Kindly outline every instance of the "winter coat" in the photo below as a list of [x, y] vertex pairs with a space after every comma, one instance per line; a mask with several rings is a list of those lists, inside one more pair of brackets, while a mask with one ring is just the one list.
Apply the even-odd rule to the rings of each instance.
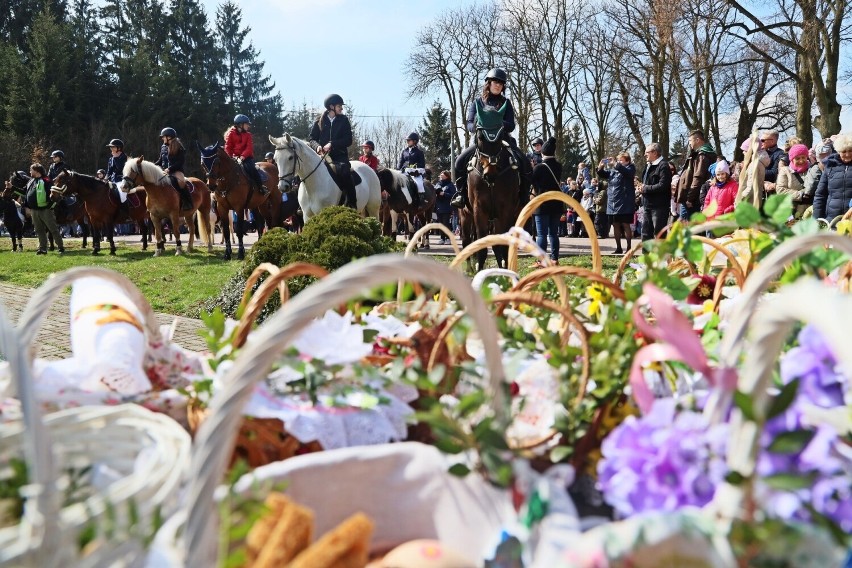
[[644, 201], [644, 207], [647, 209], [669, 209], [671, 198], [671, 187], [672, 175], [668, 162], [663, 158], [657, 165], [647, 164], [644, 171], [642, 178], [643, 183], [641, 191]]
[[449, 180], [440, 180], [435, 186], [436, 195], [435, 208], [435, 214], [444, 214], [451, 213], [453, 208], [450, 203], [456, 192], [456, 189], [453, 183]]
[[507, 103], [503, 118], [504, 135], [508, 135], [515, 130], [516, 124], [515, 113], [511, 101], [502, 95], [493, 95], [489, 94], [485, 102], [479, 97], [471, 103], [468, 108], [467, 119], [467, 127], [468, 131], [474, 133], [477, 126], [476, 105], [478, 101], [486, 107], [492, 107], [497, 110], [502, 107], [504, 103]]
[[370, 167], [375, 171], [377, 171], [379, 166], [379, 161], [376, 156], [371, 154], [372, 155], [361, 155], [358, 160], [366, 164]]
[[849, 204], [852, 199], [852, 162], [843, 163], [838, 155], [834, 154], [825, 161], [826, 167], [821, 177], [814, 197], [813, 214], [814, 218], [824, 218], [830, 221], [836, 217], [845, 213], [849, 208]]
[[[534, 167], [532, 175], [532, 185], [536, 195], [540, 195], [547, 192], [553, 191], [560, 192], [559, 180], [562, 176], [562, 164], [552, 157], [548, 157]], [[564, 204], [560, 201], [548, 201], [539, 207], [535, 214], [539, 214], [561, 216], [564, 210]]]
[[154, 164], [159, 166], [168, 174], [179, 172], [183, 173], [185, 163], [186, 151], [179, 139], [175, 138], [168, 144], [162, 144], [159, 158]]
[[[721, 188], [715, 181], [711, 182], [705, 200], [705, 204], [703, 212], [708, 219], [712, 219], [718, 216], [732, 212], [735, 207], [735, 200], [738, 190], [738, 184], [734, 179], [729, 179]], [[713, 202], [716, 204], [715, 211], [711, 211]]]
[[326, 110], [313, 125], [309, 134], [309, 145], [315, 150], [330, 142], [332, 147], [328, 153], [333, 162], [348, 162], [348, 148], [353, 144], [353, 137], [351, 123], [346, 115], [336, 115], [333, 121], [328, 117], [328, 113]]
[[717, 156], [710, 143], [706, 143], [697, 150], [693, 150], [681, 171], [676, 192], [676, 202], [682, 204], [691, 203], [693, 207], [698, 208], [701, 185], [710, 178], [709, 167], [717, 161]]
[[781, 160], [789, 161], [787, 155], [782, 148], [777, 146], [772, 150], [767, 152], [770, 159], [770, 163], [766, 168], [765, 181], [775, 183], [777, 180]]
[[59, 161], [61, 162], [51, 164], [48, 170], [47, 176], [46, 176], [49, 181], [55, 180], [61, 172], [70, 170], [70, 167], [63, 161]]
[[117, 156], [110, 156], [108, 163], [105, 179], [112, 182], [117, 183], [121, 182], [123, 177], [123, 170], [128, 158], [124, 152], [122, 152]]
[[776, 185], [776, 193], [780, 195], [791, 195], [793, 202], [793, 213], [796, 218], [801, 218], [804, 212], [808, 208], [806, 204], [802, 203], [802, 198], [804, 187], [804, 179], [799, 173], [795, 172], [788, 166], [782, 166], [779, 170]]
[[534, 166], [542, 163], [543, 158], [542, 157], [541, 152], [532, 151], [527, 154], [527, 158], [531, 163]]
[[608, 179], [606, 215], [620, 215], [633, 214], [636, 208], [635, 201], [635, 189], [634, 182], [636, 171], [635, 164], [629, 163], [626, 167], [617, 161], [612, 169], [602, 169], [598, 171], [598, 178]]
[[403, 171], [409, 168], [417, 168], [421, 170], [420, 174], [425, 168], [425, 155], [422, 150], [416, 145], [405, 148], [401, 153], [398, 163], [397, 169]]
[[243, 131], [235, 126], [231, 126], [227, 131], [225, 135], [225, 150], [228, 155], [235, 158], [248, 159], [253, 159], [254, 155], [253, 148], [253, 140], [250, 132]]

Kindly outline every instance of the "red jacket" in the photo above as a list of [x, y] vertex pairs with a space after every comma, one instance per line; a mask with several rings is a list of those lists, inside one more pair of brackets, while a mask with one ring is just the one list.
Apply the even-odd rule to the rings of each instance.
[[236, 129], [233, 125], [226, 133], [225, 138], [225, 150], [227, 154], [235, 158], [239, 157], [243, 159], [249, 158], [253, 158], [253, 142], [251, 133]]
[[[712, 182], [705, 199], [705, 206], [703, 212], [708, 219], [712, 219], [718, 216], [732, 212], [735, 207], [735, 200], [738, 190], [738, 183], [731, 178], [720, 188], [715, 182]], [[717, 203], [715, 212], [711, 215], [709, 210], [710, 206], [714, 201]]]
[[361, 155], [358, 160], [366, 164], [374, 170], [377, 171], [379, 164], [378, 158], [374, 155], [362, 155]]

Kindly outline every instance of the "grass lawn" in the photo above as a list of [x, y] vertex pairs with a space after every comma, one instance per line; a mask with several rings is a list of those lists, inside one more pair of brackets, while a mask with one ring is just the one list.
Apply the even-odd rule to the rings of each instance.
[[[174, 248], [168, 245], [164, 257], [153, 258], [153, 248], [143, 252], [140, 246], [117, 242], [117, 255], [113, 257], [103, 250], [98, 257], [91, 256], [91, 248], [81, 250], [79, 240], [66, 241], [66, 255], [60, 256], [55, 252], [50, 252], [45, 256], [36, 256], [37, 239], [25, 239], [25, 253], [12, 253], [10, 239], [1, 238], [0, 246], [0, 282], [33, 288], [39, 287], [51, 274], [76, 266], [98, 266], [108, 268], [126, 275], [148, 299], [155, 311], [190, 317], [198, 317], [199, 308], [205, 300], [217, 296], [231, 276], [240, 270], [242, 263], [237, 261], [224, 262], [221, 258], [221, 249], [209, 255], [204, 245], [193, 253], [178, 257], [174, 256]], [[591, 268], [592, 255], [579, 255], [560, 258], [560, 263]], [[611, 276], [615, 271], [622, 257], [602, 256], [604, 273]], [[533, 270], [534, 259], [522, 256], [519, 260], [519, 274], [524, 275]], [[444, 255], [431, 257], [448, 265], [454, 257]], [[496, 267], [493, 256], [489, 256], [486, 267]]]
[[117, 242], [117, 256], [110, 256], [108, 246], [96, 257], [91, 255], [91, 248], [81, 249], [79, 240], [66, 240], [66, 253], [60, 257], [55, 251], [43, 256], [36, 255], [37, 243], [36, 238], [24, 239], [26, 249], [23, 253], [11, 251], [11, 241], [5, 237], [0, 240], [0, 281], [16, 285], [34, 288], [42, 284], [51, 274], [76, 266], [97, 266], [111, 269], [126, 275], [143, 293], [156, 311], [191, 317], [197, 317], [199, 307], [203, 300], [216, 295], [231, 276], [240, 269], [241, 263], [236, 261], [226, 262], [221, 259], [221, 250], [209, 255], [204, 244], [193, 253], [178, 257], [174, 256], [174, 247], [167, 244], [166, 255], [154, 259], [152, 246], [148, 251], [142, 251], [140, 246]]

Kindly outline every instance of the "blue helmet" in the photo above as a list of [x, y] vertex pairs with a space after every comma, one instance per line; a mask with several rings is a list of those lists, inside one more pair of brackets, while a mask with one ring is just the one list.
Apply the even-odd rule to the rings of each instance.
[[415, 143], [419, 143], [420, 137], [418, 133], [416, 132], [412, 132], [407, 136], [406, 141], [411, 140], [415, 142]]
[[240, 126], [238, 125], [242, 124], [251, 124], [249, 117], [243, 114], [238, 114], [234, 117], [233, 121], [234, 125]]
[[170, 127], [167, 127], [161, 130], [160, 138], [161, 137], [167, 137], [176, 138], [177, 136], [175, 129], [174, 129]]
[[64, 159], [64, 152], [60, 150], [55, 150], [51, 153], [51, 157], [58, 157], [62, 159]]

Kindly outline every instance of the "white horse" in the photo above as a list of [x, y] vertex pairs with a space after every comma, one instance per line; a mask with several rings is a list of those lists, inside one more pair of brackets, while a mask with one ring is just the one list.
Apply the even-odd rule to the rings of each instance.
[[[284, 193], [291, 187], [294, 177], [298, 175], [302, 182], [298, 191], [298, 200], [306, 222], [325, 208], [339, 204], [341, 191], [324, 164], [324, 160], [303, 141], [286, 133], [278, 138], [268, 136], [275, 149], [274, 157], [279, 171], [279, 189]], [[378, 218], [381, 205], [381, 191], [378, 177], [373, 169], [359, 161], [350, 161], [352, 171], [360, 175], [361, 181], [356, 187], [357, 211], [362, 215]]]

